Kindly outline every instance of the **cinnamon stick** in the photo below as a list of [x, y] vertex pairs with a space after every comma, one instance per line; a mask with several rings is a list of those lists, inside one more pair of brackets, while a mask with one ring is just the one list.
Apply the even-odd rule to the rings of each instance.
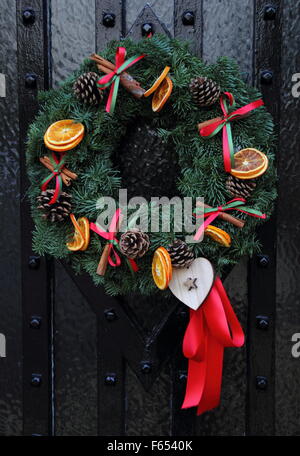
[[[50, 171], [53, 172], [54, 170], [54, 168], [52, 164], [47, 162], [45, 159], [45, 156], [44, 158], [40, 158], [40, 162]], [[63, 173], [61, 173], [61, 175], [63, 182], [66, 186], [70, 186], [71, 184], [71, 178], [67, 176]]]
[[[223, 220], [228, 222], [239, 228], [243, 228], [245, 224], [245, 221], [237, 218], [226, 212], [220, 212], [219, 217]], [[211, 209], [212, 207], [206, 204], [204, 204], [198, 201], [196, 204], [196, 206], [201, 208], [205, 207], [206, 208]]]
[[[103, 250], [97, 269], [97, 274], [101, 276], [104, 276], [107, 268], [108, 263], [108, 259], [110, 251], [110, 243], [106, 244]], [[123, 217], [124, 216], [120, 215], [117, 225], [116, 229], [116, 233], [118, 232], [120, 228], [122, 223]]]
[[[78, 175], [72, 172], [64, 166], [61, 171], [63, 173], [67, 176], [71, 178], [72, 180], [76, 180], [78, 177]], [[44, 156], [44, 160], [46, 160], [48, 164], [52, 165], [50, 158], [46, 156]]]
[[[135, 79], [131, 77], [129, 73], [123, 71], [120, 77], [120, 81], [124, 88], [132, 94], [135, 98], [139, 99], [144, 96], [145, 91]], [[99, 70], [104, 73], [107, 74], [115, 70], [115, 65], [102, 57], [96, 54], [92, 54], [90, 57], [91, 60], [95, 61]]]

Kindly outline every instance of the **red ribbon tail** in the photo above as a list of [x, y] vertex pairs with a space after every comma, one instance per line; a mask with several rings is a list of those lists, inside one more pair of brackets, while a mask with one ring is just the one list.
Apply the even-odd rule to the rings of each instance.
[[189, 360], [188, 376], [185, 399], [182, 408], [186, 408], [197, 406], [197, 411], [198, 415], [217, 407], [220, 401], [222, 378], [223, 360], [224, 346], [239, 347], [243, 345], [244, 341], [244, 333], [232, 308], [221, 280], [217, 278], [210, 293], [200, 308], [196, 311], [191, 313], [191, 318], [184, 337], [183, 350], [184, 354]]
[[111, 86], [109, 95], [106, 106], [106, 112], [108, 112], [109, 113], [111, 109], [112, 100], [114, 91], [114, 87], [115, 83], [113, 82]]
[[52, 205], [56, 203], [59, 197], [61, 189], [60, 185], [60, 181], [59, 176], [56, 176], [56, 186], [54, 194], [50, 202], [49, 201], [49, 205]]

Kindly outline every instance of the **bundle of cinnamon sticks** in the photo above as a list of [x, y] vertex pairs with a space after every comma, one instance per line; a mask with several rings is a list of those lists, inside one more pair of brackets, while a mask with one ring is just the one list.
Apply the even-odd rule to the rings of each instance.
[[[76, 180], [78, 178], [77, 174], [74, 173], [68, 169], [64, 166], [61, 170], [61, 175], [63, 183], [67, 186], [71, 186], [72, 180]], [[40, 161], [49, 171], [54, 172], [54, 167], [49, 157], [45, 156], [41, 158], [40, 157]]]
[[[120, 77], [120, 81], [124, 88], [132, 94], [135, 98], [139, 99], [143, 97], [146, 90], [142, 88], [139, 82], [138, 82], [133, 78], [126, 72], [122, 72]], [[91, 54], [90, 59], [96, 62], [98, 68], [102, 73], [108, 74], [115, 70], [115, 65], [109, 61], [97, 54]]]

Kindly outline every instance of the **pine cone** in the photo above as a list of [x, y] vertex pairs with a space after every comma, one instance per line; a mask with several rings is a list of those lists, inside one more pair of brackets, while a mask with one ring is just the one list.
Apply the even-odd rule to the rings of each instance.
[[256, 183], [254, 179], [241, 179], [237, 178], [234, 176], [230, 175], [227, 180], [226, 185], [226, 187], [229, 193], [234, 197], [239, 197], [247, 199], [251, 195], [254, 190], [256, 186]]
[[184, 268], [190, 266], [194, 260], [194, 254], [185, 242], [181, 240], [177, 239], [175, 239], [173, 243], [169, 245], [167, 249], [171, 258], [172, 266], [175, 268]]
[[48, 219], [52, 222], [60, 222], [67, 218], [71, 212], [72, 208], [71, 201], [71, 195], [65, 192], [62, 192], [58, 199], [55, 203], [51, 205], [49, 204], [55, 192], [55, 189], [48, 189], [42, 192], [40, 196], [36, 197], [39, 204], [38, 209], [44, 211], [43, 218]]
[[97, 84], [99, 77], [96, 72], [89, 72], [83, 74], [78, 78], [74, 84], [73, 89], [75, 94], [78, 99], [84, 103], [95, 106], [99, 104], [103, 97], [102, 91], [98, 89]]
[[150, 241], [148, 235], [137, 229], [133, 229], [122, 234], [119, 245], [121, 251], [126, 257], [131, 259], [140, 258], [145, 255], [148, 250], [150, 245]]
[[189, 87], [189, 89], [196, 104], [202, 107], [212, 106], [220, 97], [220, 89], [216, 82], [206, 77], [198, 77], [191, 80]]

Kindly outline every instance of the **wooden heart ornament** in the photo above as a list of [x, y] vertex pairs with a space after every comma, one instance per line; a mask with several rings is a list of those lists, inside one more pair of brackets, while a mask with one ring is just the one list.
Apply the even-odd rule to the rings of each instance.
[[205, 300], [209, 293], [214, 282], [214, 272], [212, 264], [205, 258], [196, 258], [189, 267], [181, 269], [173, 269], [173, 275], [169, 285], [170, 290], [174, 295], [176, 297], [185, 304], [194, 310], [197, 310]]

